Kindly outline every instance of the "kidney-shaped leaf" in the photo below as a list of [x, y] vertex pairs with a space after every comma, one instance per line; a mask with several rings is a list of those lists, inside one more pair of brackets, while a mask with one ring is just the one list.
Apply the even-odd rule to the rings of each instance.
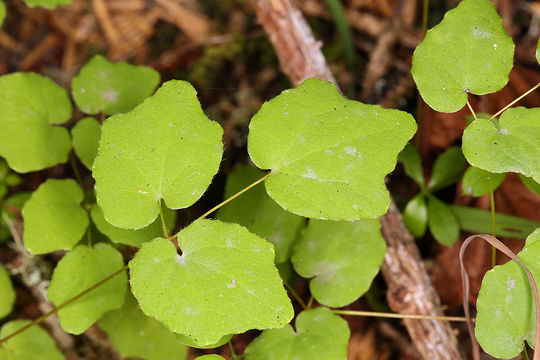
[[339, 316], [333, 314], [329, 309], [322, 307], [310, 310], [306, 310], [299, 314], [296, 320], [296, 332], [290, 324], [281, 329], [266, 330], [247, 346], [245, 353], [246, 360], [281, 360], [286, 359], [305, 360], [322, 359], [347, 360], [347, 349], [350, 332], [347, 322]]
[[380, 233], [380, 224], [378, 220], [368, 219], [354, 222], [337, 222], [317, 220], [311, 220], [308, 226], [304, 229], [301, 240], [294, 246], [291, 260], [297, 273], [304, 277], [311, 278], [310, 289], [315, 299], [321, 304], [334, 307], [340, 307], [348, 305], [364, 294], [369, 288], [373, 279], [378, 272], [386, 251], [385, 241]]
[[[266, 239], [275, 245], [276, 256], [275, 263], [282, 263], [288, 260], [290, 248], [300, 229], [305, 224], [305, 219], [297, 215], [289, 213], [276, 204], [273, 200], [269, 198], [262, 185], [259, 185], [221, 208], [217, 214], [217, 218], [226, 222], [237, 223], [244, 226], [257, 235]], [[245, 166], [236, 169], [228, 175], [225, 191], [225, 197], [228, 198], [252, 183], [257, 180], [263, 177], [264, 173], [253, 167]]]
[[179, 256], [174, 245], [166, 239], [157, 239], [143, 245], [130, 264], [130, 278], [132, 290], [143, 312], [166, 325], [171, 331], [186, 335], [199, 345], [214, 344], [225, 335], [243, 332], [250, 329], [278, 328], [288, 323], [293, 316], [293, 309], [274, 264], [274, 250], [270, 243], [249, 232], [246, 228], [236, 224], [229, 224], [213, 220], [197, 220], [178, 234], [179, 247], [184, 252]]
[[81, 161], [88, 169], [92, 169], [93, 162], [97, 154], [99, 141], [101, 134], [101, 127], [97, 120], [91, 117], [87, 117], [78, 121], [71, 131], [72, 136], [73, 148], [75, 152]]
[[9, 314], [12, 310], [14, 304], [15, 298], [15, 292], [12, 285], [10, 277], [8, 273], [4, 267], [0, 266], [0, 318], [2, 318]]
[[417, 129], [412, 116], [402, 111], [386, 109], [346, 99], [340, 95], [333, 84], [317, 79], [310, 79], [293, 89], [285, 91], [275, 98], [264, 104], [251, 121], [248, 142], [249, 155], [260, 169], [269, 169], [273, 171], [264, 183], [269, 196], [287, 210], [306, 217], [334, 220], [356, 220], [362, 218], [373, 218], [386, 213], [390, 199], [383, 179], [395, 167], [398, 154]]
[[514, 44], [511, 38], [504, 29], [502, 22], [493, 5], [489, 0], [463, 0], [455, 9], [448, 11], [440, 24], [428, 31], [424, 39], [414, 52], [411, 72], [421, 95], [428, 105], [437, 111], [446, 112], [455, 112], [465, 106], [469, 93], [480, 95], [495, 92], [504, 87], [508, 81], [508, 76], [513, 65]]
[[[497, 266], [487, 272], [483, 279], [477, 302], [478, 311], [476, 321], [475, 334], [478, 341], [484, 350], [491, 355], [500, 358], [512, 358], [518, 355], [523, 349], [525, 339], [534, 347], [535, 333], [535, 322], [533, 293], [524, 270], [515, 261], [510, 261], [505, 264]], [[524, 249], [517, 255], [523, 263], [531, 272], [536, 282], [540, 282], [540, 228], [528, 236]]]
[[146, 316], [141, 312], [135, 299], [131, 295], [127, 295], [124, 306], [121, 309], [109, 311], [99, 320], [98, 324], [108, 335], [118, 352], [125, 357], [135, 357], [150, 360], [182, 360], [186, 358], [187, 354], [187, 347], [176, 340], [174, 335], [168, 329], [152, 318]]
[[51, 80], [35, 73], [14, 73], [0, 77], [0, 156], [4, 157], [11, 168], [19, 172], [27, 172], [39, 170], [67, 161], [71, 145], [68, 131], [64, 128], [52, 125], [65, 123], [71, 116], [71, 104], [65, 90], [57, 85]]
[[[45, 330], [38, 326], [33, 326], [4, 343], [0, 348], [0, 359], [5, 360], [61, 360], [66, 359], [58, 349], [54, 341]], [[0, 338], [6, 337], [30, 323], [28, 320], [14, 320], [3, 325], [0, 332]]]
[[520, 173], [531, 178], [540, 183], [540, 127], [537, 120], [540, 116], [540, 108], [529, 108], [519, 107], [509, 109], [503, 113], [499, 121], [500, 129], [496, 128], [492, 122], [481, 119], [475, 121], [465, 129], [463, 136], [463, 153], [470, 164], [487, 171], [496, 173], [511, 172]]
[[159, 200], [163, 199], [169, 208], [177, 209], [188, 207], [200, 198], [210, 183], [220, 164], [222, 152], [222, 129], [219, 124], [208, 119], [203, 112], [198, 101], [196, 92], [190, 84], [183, 81], [171, 80], [163, 85], [155, 94], [129, 113], [116, 115], [107, 119], [103, 126], [99, 150], [93, 166], [93, 175], [96, 181], [95, 185], [97, 200], [108, 222], [118, 227], [130, 229], [137, 229], [152, 223], [159, 213]]
[[131, 65], [125, 62], [114, 63], [97, 54], [82, 68], [80, 72], [72, 81], [72, 92], [75, 103], [84, 112], [88, 114], [97, 114], [101, 112], [110, 115], [127, 112], [131, 110], [152, 94], [160, 80], [160, 74], [150, 67]]
[[[98, 243], [92, 249], [85, 246], [79, 246], [66, 254], [60, 261], [54, 271], [47, 295], [50, 300], [57, 306], [65, 302], [119, 270], [124, 266], [121, 253], [110, 245], [103, 243]], [[105, 313], [110, 310], [117, 309], [123, 305], [127, 288], [127, 274], [123, 272], [82, 297], [59, 310], [58, 315], [62, 328], [66, 331], [73, 334], [79, 334], [85, 331]]]
[[85, 195], [79, 185], [72, 179], [59, 180], [55, 179], [47, 179], [31, 196], [24, 206], [22, 212], [24, 220], [24, 243], [29, 252], [40, 254], [62, 249], [71, 249], [82, 237], [89, 223], [87, 212], [79, 206]]

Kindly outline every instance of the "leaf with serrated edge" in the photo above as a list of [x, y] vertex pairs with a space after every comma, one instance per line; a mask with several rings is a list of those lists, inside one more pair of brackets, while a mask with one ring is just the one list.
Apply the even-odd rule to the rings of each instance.
[[67, 250], [72, 248], [83, 236], [89, 223], [88, 214], [79, 206], [84, 196], [83, 192], [79, 185], [72, 179], [59, 180], [55, 179], [47, 179], [31, 196], [24, 206], [22, 212], [24, 220], [24, 244], [27, 250], [35, 254], [42, 254], [57, 250]]
[[[92, 208], [90, 212], [92, 220], [100, 232], [108, 237], [112, 242], [138, 247], [156, 237], [163, 236], [163, 231], [161, 221], [159, 218], [146, 227], [136, 230], [121, 229], [110, 224], [106, 221], [100, 208], [97, 205]], [[171, 230], [175, 223], [176, 217], [176, 213], [169, 209], [164, 209], [164, 214], [165, 222], [169, 231]]]
[[8, 273], [4, 267], [0, 266], [0, 318], [2, 318], [9, 314], [12, 310], [15, 299], [15, 292], [12, 285], [10, 277]]
[[91, 117], [87, 117], [78, 121], [71, 131], [72, 137], [73, 149], [85, 167], [92, 169], [93, 162], [97, 154], [99, 141], [101, 134], [101, 127], [97, 120]]
[[128, 229], [138, 229], [152, 223], [159, 213], [159, 202], [162, 198], [168, 207], [174, 209], [189, 207], [200, 198], [209, 185], [220, 165], [223, 146], [221, 140], [223, 130], [219, 124], [208, 119], [202, 111], [194, 89], [188, 82], [172, 80], [165, 83], [155, 94], [129, 113], [116, 115], [107, 119], [103, 126], [99, 150], [93, 166], [93, 175], [96, 181], [95, 185], [97, 200], [107, 221], [115, 226]]
[[540, 126], [538, 126], [538, 120], [540, 116], [540, 108], [530, 108], [518, 107], [509, 109], [502, 114], [499, 121], [500, 129], [496, 128], [494, 124], [486, 120], [479, 119], [475, 121], [465, 129], [463, 136], [463, 153], [470, 164], [477, 167], [494, 173], [513, 172], [520, 173], [528, 177], [532, 177], [535, 181], [540, 182]]
[[187, 347], [176, 340], [174, 335], [168, 329], [152, 318], [146, 316], [141, 312], [135, 299], [131, 295], [127, 295], [124, 306], [121, 309], [109, 311], [99, 320], [98, 324], [107, 334], [118, 352], [125, 357], [135, 357], [148, 360], [185, 359], [187, 355]]
[[[266, 239], [274, 245], [276, 253], [275, 263], [282, 263], [288, 260], [290, 248], [300, 229], [306, 223], [304, 218], [284, 210], [269, 198], [262, 185], [258, 185], [238, 198], [219, 209], [216, 218], [226, 222], [237, 223], [244, 226], [257, 235]], [[244, 166], [236, 169], [228, 175], [225, 190], [225, 198], [228, 198], [255, 181], [263, 177], [264, 173], [255, 168], [248, 166]]]
[[[122, 255], [110, 245], [103, 243], [98, 243], [91, 249], [85, 246], [78, 246], [63, 257], [55, 268], [47, 295], [56, 307], [63, 303], [124, 267]], [[123, 272], [74, 302], [69, 304], [58, 311], [58, 316], [62, 327], [67, 333], [80, 334], [85, 331], [105, 313], [110, 310], [117, 309], [123, 305], [127, 288], [127, 274]]]
[[[302, 233], [300, 241], [294, 245], [291, 260], [297, 273], [306, 278], [310, 278], [310, 290], [315, 299], [323, 305], [334, 307], [342, 307], [348, 305], [356, 300], [368, 290], [382, 263], [386, 249], [385, 242], [380, 231], [381, 226], [378, 220], [368, 219], [354, 222], [337, 222], [317, 220], [311, 220]], [[360, 257], [363, 261], [357, 261]]]
[[[64, 360], [65, 358], [58, 349], [54, 341], [48, 333], [39, 326], [32, 326], [23, 332], [3, 343], [0, 349], [0, 359], [5, 360]], [[3, 325], [0, 331], [0, 338], [4, 338], [30, 323], [28, 320], [14, 320]]]
[[183, 253], [179, 256], [173, 243], [163, 239], [156, 239], [143, 245], [130, 264], [130, 278], [132, 291], [144, 313], [155, 318], [167, 326], [171, 331], [188, 336], [196, 343], [203, 346], [215, 343], [225, 335], [239, 333], [252, 329], [278, 328], [288, 323], [293, 317], [293, 309], [274, 264], [274, 252], [272, 244], [251, 233], [244, 227], [215, 220], [197, 220], [178, 234], [178, 244]]
[[72, 79], [72, 92], [74, 100], [80, 110], [88, 114], [98, 114], [102, 112], [109, 115], [128, 112], [152, 94], [160, 80], [160, 74], [153, 69], [145, 66], [135, 66], [124, 62], [112, 63], [102, 56], [96, 55], [83, 67], [78, 75]]
[[63, 127], [51, 126], [64, 123], [71, 117], [71, 104], [66, 91], [47, 78], [34, 73], [18, 73], [0, 76], [0, 156], [4, 157], [11, 168], [18, 172], [27, 172], [41, 170], [67, 161], [71, 145], [68, 131]]
[[350, 332], [347, 322], [339, 316], [333, 314], [329, 309], [321, 307], [314, 309], [306, 310], [300, 313], [296, 320], [296, 332], [290, 324], [281, 329], [266, 330], [247, 346], [245, 353], [246, 360], [281, 360], [286, 359], [305, 360], [322, 359], [347, 360], [347, 349]]
[[[473, 166], [470, 166], [465, 172], [462, 180], [462, 184], [463, 194], [467, 195], [471, 195], [476, 197], [484, 195], [490, 192], [490, 188], [489, 179], [490, 173], [486, 171]], [[504, 173], [491, 173], [492, 183], [492, 189], [493, 191], [499, 187], [504, 179], [506, 174]]]
[[266, 189], [271, 198], [287, 210], [306, 217], [334, 220], [356, 220], [362, 218], [374, 218], [387, 212], [390, 200], [383, 178], [395, 168], [397, 156], [416, 130], [416, 124], [412, 116], [402, 111], [387, 109], [346, 99], [337, 92], [335, 85], [318, 79], [310, 79], [293, 89], [287, 90], [263, 105], [251, 121], [248, 139], [248, 148], [251, 158], [259, 168], [272, 170], [272, 174], [265, 180]]
[[514, 45], [512, 39], [506, 32], [503, 26], [502, 20], [489, 0], [463, 0], [456, 8], [447, 12], [440, 24], [428, 31], [424, 39], [415, 50], [413, 57], [411, 72], [421, 95], [426, 103], [434, 109], [441, 112], [456, 112], [466, 105], [469, 92], [478, 95], [493, 93], [503, 88], [508, 83], [508, 77], [513, 65]]
[[[527, 277], [523, 269], [514, 261], [509, 261], [503, 265], [496, 266], [485, 274], [477, 301], [477, 307], [478, 311], [476, 320], [475, 335], [482, 348], [490, 355], [500, 358], [515, 358], [523, 349], [525, 340], [534, 347], [535, 331], [534, 301], [531, 288]], [[519, 258], [531, 272], [536, 282], [540, 282], [540, 227], [528, 237], [525, 246], [518, 255]]]

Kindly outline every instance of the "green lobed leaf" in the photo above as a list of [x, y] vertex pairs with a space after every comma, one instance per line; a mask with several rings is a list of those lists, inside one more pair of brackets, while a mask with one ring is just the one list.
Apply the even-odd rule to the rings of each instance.
[[445, 150], [446, 151], [437, 158], [434, 164], [430, 180], [428, 184], [428, 189], [433, 192], [456, 183], [461, 177], [461, 173], [465, 166], [466, 162], [461, 150], [459, 146], [452, 146]]
[[380, 232], [381, 227], [379, 220], [369, 219], [353, 222], [337, 222], [318, 220], [311, 220], [302, 233], [300, 241], [294, 245], [291, 260], [297, 273], [306, 278], [310, 278], [310, 292], [318, 302], [324, 305], [334, 307], [342, 307], [350, 304], [356, 300], [368, 290], [373, 279], [379, 271], [386, 251], [386, 243]]
[[[490, 189], [490, 185], [489, 180], [490, 173], [486, 171], [473, 166], [470, 166], [465, 172], [462, 180], [462, 184], [463, 194], [467, 195], [471, 195], [476, 197], [484, 195], [489, 193]], [[505, 173], [491, 173], [492, 183], [492, 189], [493, 191], [499, 187], [502, 183], [506, 175]]]
[[98, 121], [91, 117], [87, 117], [78, 121], [71, 130], [73, 147], [75, 153], [79, 158], [85, 167], [91, 170], [93, 162], [97, 154], [99, 141], [101, 134], [101, 127]]
[[540, 182], [540, 139], [540, 128], [537, 121], [540, 116], [540, 108], [530, 108], [519, 107], [509, 109], [503, 113], [499, 120], [500, 128], [496, 128], [494, 124], [486, 120], [479, 119], [466, 128], [463, 135], [463, 152], [469, 163], [474, 166], [493, 173], [514, 172], [520, 173], [528, 177], [532, 177], [535, 181]]
[[414, 237], [419, 238], [424, 236], [426, 229], [428, 221], [428, 212], [426, 203], [424, 195], [420, 193], [413, 197], [407, 204], [404, 210], [403, 215], [403, 221], [407, 228]]
[[[276, 252], [275, 262], [279, 264], [288, 260], [291, 245], [297, 236], [300, 229], [306, 223], [304, 218], [290, 213], [284, 210], [269, 198], [262, 185], [258, 185], [228, 204], [219, 209], [216, 216], [220, 220], [233, 223], [238, 223], [257, 235], [266, 239], [273, 244]], [[265, 175], [264, 173], [257, 169], [249, 166], [244, 166], [236, 169], [228, 175], [225, 190], [225, 198], [228, 198]]]
[[522, 182], [527, 188], [533, 192], [538, 195], [540, 195], [540, 184], [532, 179], [532, 178], [527, 177], [520, 174], [519, 177]]
[[179, 256], [175, 247], [170, 241], [163, 239], [156, 239], [143, 245], [130, 264], [130, 278], [132, 291], [144, 313], [155, 318], [167, 326], [171, 331], [188, 336], [197, 344], [203, 346], [213, 344], [226, 335], [244, 332], [250, 329], [278, 328], [288, 323], [293, 318], [293, 309], [274, 264], [274, 250], [270, 243], [249, 232], [246, 228], [236, 224], [229, 224], [214, 220], [197, 220], [178, 234], [178, 244], [183, 253]]
[[24, 206], [22, 212], [24, 220], [24, 243], [27, 250], [35, 254], [41, 254], [62, 249], [67, 250], [72, 248], [83, 236], [89, 223], [88, 214], [79, 206], [84, 196], [82, 189], [74, 180], [70, 179], [59, 180], [55, 179], [48, 179], [34, 192]]
[[57, 6], [71, 4], [72, 0], [23, 0], [27, 6], [32, 7], [41, 7], [49, 9], [53, 9], [57, 7]]
[[447, 12], [440, 24], [428, 31], [424, 39], [414, 52], [411, 71], [420, 93], [425, 102], [437, 111], [450, 113], [458, 111], [466, 104], [469, 92], [478, 95], [496, 92], [504, 87], [508, 81], [508, 77], [513, 65], [514, 45], [512, 39], [506, 32], [503, 26], [502, 20], [489, 0], [462, 0], [456, 8]]
[[[56, 307], [84, 291], [122, 268], [124, 264], [121, 253], [110, 245], [103, 243], [99, 243], [90, 248], [80, 245], [69, 252], [60, 260], [53, 273], [47, 295]], [[59, 310], [58, 315], [62, 327], [67, 333], [80, 334], [85, 331], [101, 317], [107, 311], [120, 308], [124, 303], [127, 286], [127, 274], [123, 272], [82, 297]]]
[[334, 220], [356, 220], [362, 218], [374, 218], [385, 213], [388, 209], [390, 198], [384, 182], [385, 176], [395, 167], [397, 155], [416, 131], [416, 125], [411, 115], [397, 110], [387, 109], [346, 99], [337, 91], [334, 84], [317, 79], [309, 79], [297, 87], [283, 92], [278, 96], [264, 104], [251, 121], [248, 139], [248, 150], [253, 161], [260, 169], [269, 169], [273, 172], [265, 181], [266, 189], [271, 198], [287, 210], [306, 217]]
[[421, 157], [417, 149], [412, 145], [409, 142], [398, 155], [398, 160], [403, 163], [404, 169], [406, 174], [416, 182], [422, 190], [425, 186], [425, 183], [422, 166], [422, 162]]
[[432, 234], [439, 243], [451, 247], [457, 240], [459, 236], [459, 224], [455, 215], [449, 205], [446, 204], [433, 196], [428, 196], [428, 222], [429, 228]]
[[71, 145], [68, 131], [64, 128], [55, 125], [65, 123], [71, 116], [71, 104], [66, 91], [51, 80], [38, 74], [17, 72], [0, 77], [0, 141], [0, 156], [4, 157], [11, 168], [18, 172], [28, 172], [44, 169], [67, 161]]
[[[534, 313], [534, 302], [531, 288], [524, 270], [515, 261], [510, 261], [503, 265], [496, 266], [485, 274], [477, 301], [477, 314], [475, 332], [476, 338], [484, 350], [491, 355], [500, 358], [512, 358], [518, 355], [523, 349], [525, 340], [534, 347], [535, 332]], [[537, 284], [540, 280], [540, 227], [528, 237], [525, 245], [518, 256], [523, 263], [531, 272]]]
[[[141, 247], [145, 243], [154, 238], [163, 236], [163, 231], [160, 218], [158, 218], [152, 223], [146, 227], [136, 230], [121, 229], [110, 224], [106, 221], [100, 208], [97, 205], [92, 207], [90, 213], [92, 220], [100, 232], [108, 237], [113, 242], [137, 247]], [[168, 209], [164, 209], [164, 214], [165, 222], [169, 231], [171, 231], [174, 226], [176, 218], [176, 213], [173, 211]]]
[[254, 341], [249, 344], [244, 353], [246, 360], [281, 360], [286, 359], [305, 360], [322, 359], [347, 360], [347, 349], [350, 332], [347, 322], [339, 316], [335, 315], [327, 308], [321, 307], [314, 309], [306, 310], [300, 313], [296, 320], [296, 331], [288, 324], [284, 328], [264, 331]]
[[176, 340], [174, 335], [168, 329], [152, 318], [146, 316], [141, 312], [135, 299], [130, 295], [128, 295], [123, 307], [121, 309], [109, 311], [99, 320], [98, 325], [106, 332], [116, 349], [122, 356], [129, 357], [134, 357], [149, 360], [179, 360], [186, 359], [187, 355], [187, 347]]
[[[3, 343], [0, 349], [0, 359], [5, 360], [64, 360], [65, 358], [58, 349], [54, 341], [45, 330], [38, 326], [32, 326], [23, 332]], [[4, 338], [31, 322], [27, 320], [14, 320], [3, 325], [0, 331], [0, 338]]]
[[162, 198], [168, 207], [174, 209], [189, 207], [202, 196], [219, 167], [223, 148], [221, 140], [223, 131], [219, 124], [208, 119], [202, 111], [195, 90], [188, 82], [172, 80], [163, 84], [153, 96], [127, 114], [121, 114], [108, 118], [102, 127], [102, 134], [99, 151], [93, 166], [93, 171], [97, 200], [107, 221], [115, 226], [130, 229], [138, 229], [152, 223], [159, 213], [159, 202]]
[[203, 346], [198, 344], [189, 337], [185, 335], [179, 334], [174, 334], [176, 340], [185, 345], [191, 347], [205, 349], [217, 348], [225, 344], [231, 340], [232, 336], [232, 334], [226, 335], [224, 336], [219, 340], [215, 343]]
[[4, 267], [0, 266], [0, 319], [6, 316], [12, 311], [15, 300], [15, 293], [9, 274]]
[[160, 81], [160, 74], [153, 69], [145, 66], [136, 66], [123, 62], [114, 63], [109, 61], [101, 55], [96, 55], [82, 68], [80, 72], [72, 81], [72, 95], [79, 109], [88, 114], [98, 114], [103, 112], [108, 115], [128, 112], [152, 94]]

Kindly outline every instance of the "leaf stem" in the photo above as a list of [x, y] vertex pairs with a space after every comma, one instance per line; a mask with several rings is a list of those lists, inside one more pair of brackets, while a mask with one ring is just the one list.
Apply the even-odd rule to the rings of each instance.
[[72, 168], [76, 179], [81, 188], [83, 187], [82, 179], [80, 175], [79, 171], [77, 167], [74, 154], [71, 151], [70, 156], [70, 164]]
[[[490, 206], [491, 216], [491, 236], [496, 237], [496, 225], [495, 206], [494, 193], [493, 186], [492, 173], [490, 172], [488, 173], [489, 189]], [[496, 249], [493, 245], [492, 248], [492, 266], [493, 268], [496, 264]]]
[[499, 115], [505, 111], [510, 107], [532, 92], [536, 90], [539, 86], [540, 88], [540, 82], [534, 86], [523, 94], [510, 103], [500, 110], [490, 117], [489, 120], [491, 120]]
[[307, 308], [311, 308], [313, 304], [314, 299], [313, 295], [311, 295], [309, 300], [307, 304]]
[[283, 282], [288, 291], [289, 291], [298, 302], [305, 311], [308, 308], [305, 303], [295, 290], [284, 280], [283, 281]]
[[125, 271], [129, 268], [129, 265], [126, 265], [120, 269], [92, 286], [84, 290], [72, 298], [61, 304], [57, 307], [46, 313], [42, 315], [28, 324], [22, 327], [16, 331], [5, 337], [0, 340], [0, 344], [5, 342], [28, 329], [29, 328], [42, 322], [43, 320], [56, 313], [63, 308], [79, 299], [92, 291]]
[[170, 237], [165, 221], [163, 207], [163, 202], [161, 198], [160, 199], [158, 203], [159, 204], [160, 216], [163, 232], [165, 238], [167, 239]]
[[466, 103], [473, 116], [475, 120], [478, 120], [478, 118], [476, 114], [469, 101], [467, 99], [467, 103]]
[[372, 317], [389, 318], [406, 319], [429, 320], [453, 321], [458, 322], [465, 322], [467, 321], [465, 317], [449, 316], [424, 315], [408, 314], [390, 313], [380, 312], [364, 311], [342, 310], [330, 310], [335, 314], [342, 315], [359, 316]]

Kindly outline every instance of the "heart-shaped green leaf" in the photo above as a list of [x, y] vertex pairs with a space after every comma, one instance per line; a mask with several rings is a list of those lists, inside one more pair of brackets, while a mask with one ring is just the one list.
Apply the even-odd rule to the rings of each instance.
[[404, 210], [403, 215], [403, 219], [404, 223], [413, 236], [418, 238], [424, 236], [426, 229], [428, 221], [428, 212], [426, 203], [425, 198], [423, 194], [419, 193], [408, 202]]
[[340, 317], [332, 313], [329, 309], [323, 307], [310, 310], [306, 310], [299, 314], [296, 320], [296, 332], [289, 324], [282, 329], [266, 330], [246, 347], [245, 356], [246, 360], [281, 360], [286, 359], [305, 360], [322, 359], [347, 360], [347, 349], [350, 332], [347, 322]]
[[0, 318], [2, 318], [9, 314], [12, 310], [14, 304], [15, 298], [15, 292], [8, 273], [4, 267], [0, 266]]
[[103, 126], [99, 150], [93, 166], [93, 175], [96, 181], [95, 187], [97, 199], [107, 221], [115, 226], [128, 229], [138, 229], [152, 223], [159, 213], [159, 200], [163, 199], [169, 208], [178, 209], [188, 207], [201, 197], [219, 168], [223, 148], [221, 140], [223, 130], [217, 123], [209, 120], [202, 111], [195, 90], [188, 82], [172, 80], [165, 83], [155, 94], [129, 113], [116, 115], [107, 119]]
[[[151, 224], [146, 227], [136, 230], [121, 229], [110, 224], [106, 221], [100, 208], [96, 205], [90, 210], [91, 217], [98, 230], [109, 238], [112, 242], [138, 247], [154, 238], [163, 236], [163, 231], [160, 219], [157, 219]], [[164, 217], [168, 230], [171, 231], [175, 223], [176, 217], [176, 213], [173, 211], [168, 209], [164, 209]]]
[[[512, 358], [518, 355], [523, 349], [525, 340], [534, 347], [535, 331], [533, 294], [527, 277], [523, 269], [515, 261], [510, 261], [503, 265], [496, 266], [485, 274], [477, 301], [477, 307], [478, 311], [476, 321], [475, 334], [478, 341], [484, 350], [491, 355], [500, 358]], [[531, 272], [537, 284], [540, 280], [540, 227], [528, 237], [525, 245], [518, 256]]]
[[532, 178], [536, 181], [540, 182], [540, 137], [540, 127], [537, 120], [540, 116], [540, 108], [530, 108], [518, 107], [509, 109], [502, 114], [499, 121], [500, 128], [496, 128], [492, 122], [481, 119], [475, 121], [465, 129], [463, 136], [463, 153], [470, 164], [487, 171], [495, 173], [516, 172]]
[[98, 146], [101, 135], [101, 127], [97, 120], [91, 117], [87, 117], [78, 121], [71, 131], [72, 137], [73, 148], [76, 154], [84, 165], [89, 169], [92, 169], [92, 165], [98, 151]]
[[168, 329], [152, 318], [146, 316], [141, 312], [135, 299], [130, 295], [128, 295], [123, 307], [121, 309], [109, 311], [99, 320], [98, 324], [107, 334], [118, 352], [125, 357], [135, 357], [150, 360], [156, 360], [173, 359], [182, 360], [187, 357], [187, 347], [176, 340], [174, 335]]
[[462, 0], [455, 9], [448, 11], [440, 24], [428, 31], [424, 39], [414, 52], [411, 72], [421, 95], [427, 104], [437, 111], [446, 112], [455, 112], [465, 106], [469, 93], [480, 95], [495, 92], [503, 88], [508, 81], [508, 76], [513, 65], [514, 45], [512, 39], [506, 32], [503, 26], [502, 20], [489, 0]]
[[[283, 263], [289, 259], [290, 246], [296, 237], [300, 229], [305, 224], [305, 218], [292, 214], [284, 210], [271, 199], [268, 196], [262, 185], [258, 185], [233, 201], [222, 207], [217, 214], [217, 218], [226, 222], [237, 223], [244, 226], [257, 235], [266, 239], [274, 244], [276, 254], [275, 263]], [[225, 191], [225, 197], [228, 198], [252, 183], [257, 180], [263, 177], [264, 173], [253, 167], [245, 166], [236, 169], [228, 175]]]
[[22, 212], [24, 220], [24, 243], [29, 252], [40, 254], [62, 249], [71, 249], [82, 237], [89, 223], [88, 214], [79, 205], [83, 199], [84, 195], [79, 185], [72, 179], [59, 180], [55, 179], [47, 179], [31, 196], [24, 206]]
[[[65, 358], [56, 346], [55, 342], [45, 330], [38, 326], [32, 326], [23, 332], [3, 343], [0, 349], [0, 359], [5, 360], [64, 360]], [[30, 323], [28, 320], [14, 320], [3, 325], [0, 331], [0, 338], [4, 338]]]
[[[111, 246], [104, 243], [98, 243], [92, 249], [85, 246], [78, 246], [63, 257], [55, 268], [47, 294], [48, 298], [57, 306], [71, 299], [83, 291], [91, 287], [122, 268], [124, 265], [121, 253]], [[127, 288], [127, 274], [123, 272], [93, 290], [79, 299], [69, 304], [58, 311], [58, 315], [62, 328], [67, 332], [74, 334], [80, 334], [85, 331], [105, 313], [110, 310], [117, 309], [123, 305]]]
[[64, 128], [52, 125], [65, 123], [71, 116], [71, 104], [66, 91], [49, 79], [34, 73], [14, 73], [0, 77], [0, 130], [0, 156], [4, 157], [11, 168], [18, 172], [27, 172], [39, 170], [67, 161], [71, 145], [68, 131]]
[[294, 245], [291, 260], [297, 273], [306, 278], [313, 278], [310, 282], [310, 290], [315, 299], [321, 304], [334, 307], [340, 307], [348, 305], [356, 300], [368, 290], [382, 263], [386, 249], [385, 241], [380, 232], [380, 224], [378, 220], [369, 219], [353, 222], [337, 222], [317, 220], [311, 220], [302, 234], [301, 240]]
[[202, 346], [216, 343], [225, 335], [239, 333], [252, 329], [278, 328], [288, 323], [293, 316], [293, 309], [274, 264], [274, 247], [268, 242], [251, 233], [243, 226], [212, 220], [197, 220], [178, 234], [178, 242], [183, 255], [178, 255], [175, 246], [166, 239], [156, 239], [143, 245], [130, 264], [130, 278], [132, 291], [144, 313], [155, 318], [167, 326], [171, 331], [188, 336], [197, 344]]
[[310, 79], [293, 89], [287, 90], [263, 105], [251, 121], [248, 139], [248, 150], [253, 161], [260, 169], [271, 169], [272, 173], [265, 182], [266, 189], [271, 198], [287, 210], [306, 217], [334, 220], [356, 220], [362, 218], [373, 218], [384, 214], [387, 210], [390, 200], [383, 178], [395, 167], [398, 154], [417, 129], [412, 115], [396, 110], [391, 110], [346, 99], [340, 95], [333, 84], [317, 79]]
[[459, 224], [455, 215], [449, 205], [446, 204], [433, 196], [428, 196], [428, 223], [430, 231], [437, 241], [442, 244], [450, 247], [457, 241], [459, 234]]
[[462, 187], [464, 195], [471, 195], [476, 197], [484, 195], [490, 192], [490, 182], [489, 177], [491, 176], [492, 189], [493, 191], [499, 187], [504, 179], [506, 174], [504, 173], [490, 173], [486, 171], [473, 166], [470, 166], [465, 172], [462, 181]]
[[523, 184], [530, 190], [538, 195], [540, 195], [540, 184], [532, 179], [532, 178], [527, 177], [520, 174], [519, 177]]
[[72, 81], [72, 95], [79, 109], [88, 114], [97, 114], [102, 112], [108, 115], [128, 112], [152, 94], [160, 80], [160, 74], [150, 67], [131, 65], [125, 62], [114, 63], [97, 54], [82, 68], [80, 72]]
[[428, 189], [433, 192], [456, 183], [461, 177], [461, 173], [466, 164], [461, 149], [457, 146], [450, 147], [442, 154], [437, 158], [434, 164], [430, 180], [428, 184]]

